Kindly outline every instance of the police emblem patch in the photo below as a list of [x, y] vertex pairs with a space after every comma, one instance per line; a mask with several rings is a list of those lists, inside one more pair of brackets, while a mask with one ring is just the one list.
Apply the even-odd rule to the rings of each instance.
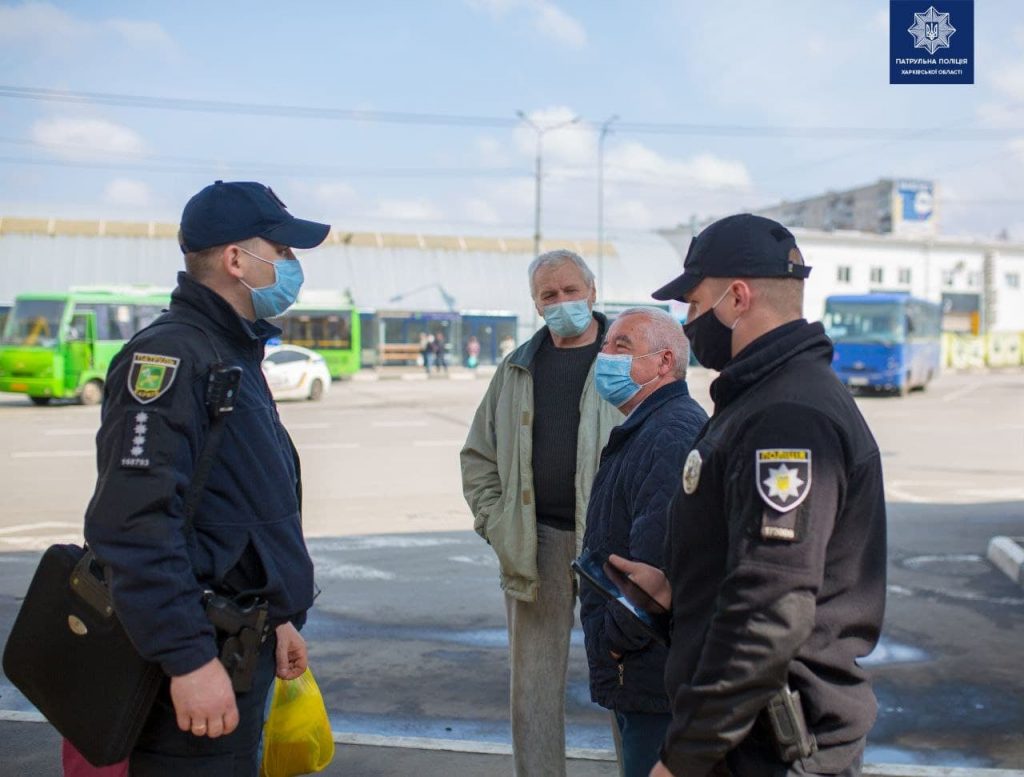
[[790, 512], [805, 500], [809, 492], [811, 484], [811, 451], [807, 449], [758, 449], [756, 453], [755, 477], [757, 490], [763, 501], [771, 508], [781, 513]]
[[695, 492], [699, 483], [702, 465], [702, 458], [698, 450], [694, 449], [689, 454], [686, 459], [682, 476], [683, 486], [684, 492], [689, 495]]
[[128, 389], [131, 394], [139, 403], [146, 404], [152, 402], [168, 391], [175, 378], [180, 360], [176, 358], [157, 354], [135, 353], [127, 379]]

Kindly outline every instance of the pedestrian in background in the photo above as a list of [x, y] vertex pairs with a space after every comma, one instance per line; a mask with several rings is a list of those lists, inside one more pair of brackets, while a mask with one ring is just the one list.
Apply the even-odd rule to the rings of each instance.
[[466, 347], [466, 366], [471, 369], [475, 370], [479, 363], [479, 357], [481, 349], [480, 342], [476, 336], [469, 336]]
[[[611, 553], [662, 568], [668, 505], [678, 486], [684, 458], [708, 417], [690, 394], [685, 380], [689, 349], [680, 324], [668, 313], [655, 307], [636, 307], [622, 311], [609, 329], [597, 359], [595, 374], [597, 392], [627, 418], [610, 433], [588, 502], [584, 551], [603, 557]], [[621, 774], [625, 777], [646, 777], [658, 760], [659, 749], [672, 715], [663, 680], [667, 649], [650, 638], [618, 603], [607, 600], [583, 579], [580, 590], [580, 615], [585, 634], [592, 700], [610, 710]]]
[[446, 341], [443, 332], [439, 331], [434, 337], [434, 355], [435, 371], [440, 372], [443, 370], [446, 374], [448, 371], [448, 367], [446, 359]]
[[833, 348], [821, 324], [802, 319], [804, 280], [810, 273], [791, 233], [776, 221], [743, 213], [713, 223], [690, 243], [683, 274], [653, 294], [690, 303], [685, 331], [699, 363], [721, 373], [711, 386], [714, 414], [687, 456], [680, 488], [670, 507], [665, 574], [646, 564], [612, 558], [621, 569], [672, 609], [672, 639], [665, 677], [674, 715], [652, 777], [730, 774], [741, 777], [780, 777], [812, 775], [860, 776], [866, 736], [876, 718], [877, 702], [859, 661], [874, 649], [881, 631], [886, 591], [886, 518], [880, 452], [853, 399], [831, 369]]
[[474, 529], [490, 544], [498, 559], [508, 621], [511, 673], [510, 708], [516, 777], [563, 777], [566, 771], [564, 717], [567, 663], [575, 602], [575, 581], [570, 566], [583, 538], [587, 502], [602, 447], [621, 415], [598, 395], [594, 379], [594, 363], [608, 324], [604, 316], [593, 311], [596, 292], [593, 274], [579, 255], [563, 249], [538, 256], [529, 267], [530, 293], [546, 325], [500, 364], [476, 413], [461, 455], [463, 490], [474, 517]]
[[431, 358], [434, 351], [434, 336], [424, 332], [420, 334], [421, 354], [425, 371], [429, 377], [430, 372]]

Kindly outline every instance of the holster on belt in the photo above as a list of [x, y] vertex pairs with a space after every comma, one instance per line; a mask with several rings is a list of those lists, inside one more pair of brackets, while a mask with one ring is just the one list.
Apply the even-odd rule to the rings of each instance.
[[818, 750], [816, 739], [808, 729], [801, 704], [799, 692], [792, 692], [787, 684], [771, 697], [763, 714], [766, 718], [777, 753], [784, 762], [791, 763], [799, 759], [808, 757]]
[[203, 600], [207, 617], [217, 630], [217, 641], [220, 648], [220, 660], [229, 674], [235, 693], [250, 691], [257, 664], [260, 649], [269, 634], [268, 603], [259, 597], [246, 597], [240, 601], [209, 590], [204, 593]]

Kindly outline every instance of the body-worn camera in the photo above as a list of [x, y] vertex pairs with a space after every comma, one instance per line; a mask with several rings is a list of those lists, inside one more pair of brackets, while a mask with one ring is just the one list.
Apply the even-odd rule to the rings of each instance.
[[808, 757], [817, 751], [818, 747], [814, 736], [809, 732], [800, 700], [799, 692], [792, 692], [787, 684], [771, 698], [766, 709], [778, 755], [784, 762], [791, 763], [799, 759]]
[[228, 414], [233, 410], [236, 397], [241, 383], [242, 371], [241, 367], [218, 363], [211, 366], [206, 391], [206, 403], [209, 414], [213, 418]]
[[260, 649], [269, 634], [268, 603], [256, 597], [250, 597], [244, 604], [210, 590], [204, 592], [203, 600], [207, 617], [216, 629], [221, 661], [229, 675], [236, 693], [246, 692], [251, 689]]

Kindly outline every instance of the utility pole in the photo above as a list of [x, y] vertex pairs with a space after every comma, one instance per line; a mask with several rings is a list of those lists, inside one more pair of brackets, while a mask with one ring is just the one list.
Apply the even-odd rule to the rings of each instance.
[[534, 257], [540, 256], [540, 246], [542, 235], [541, 226], [542, 204], [543, 150], [543, 138], [546, 133], [552, 131], [576, 124], [580, 121], [580, 117], [576, 116], [570, 120], [553, 125], [543, 126], [537, 124], [528, 117], [521, 109], [516, 115], [534, 131], [536, 136], [535, 173], [534, 245]]
[[605, 312], [605, 282], [604, 259], [604, 145], [605, 139], [610, 130], [611, 124], [618, 120], [618, 115], [611, 115], [601, 126], [598, 143], [598, 219], [597, 253], [598, 275], [598, 294], [601, 311]]
[[[536, 137], [535, 172], [535, 198], [534, 221], [533, 250], [534, 258], [540, 255], [540, 249], [542, 236], [541, 231], [542, 199], [542, 177], [543, 137], [545, 133], [575, 124], [580, 121], [580, 117], [576, 116], [570, 120], [553, 125], [541, 126], [532, 121], [523, 111], [519, 110], [516, 115], [527, 125], [534, 130]], [[533, 319], [533, 329], [537, 328], [537, 314], [534, 308]]]

